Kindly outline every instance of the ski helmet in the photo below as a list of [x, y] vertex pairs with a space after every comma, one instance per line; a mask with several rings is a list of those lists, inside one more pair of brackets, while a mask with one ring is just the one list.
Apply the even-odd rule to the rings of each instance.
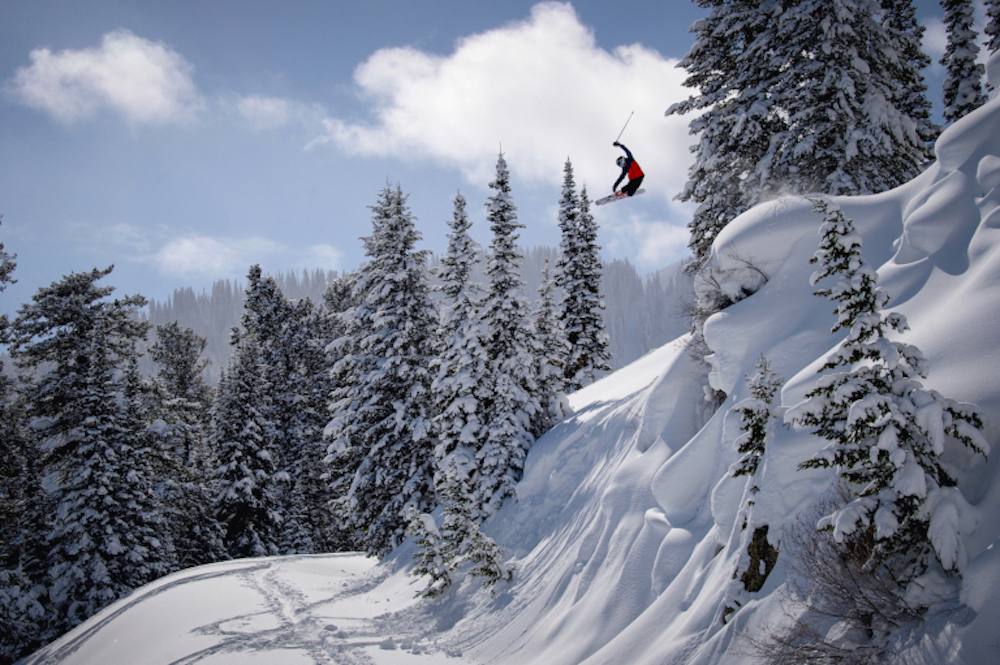
[[619, 156], [616, 161], [617, 165], [620, 167], [624, 168], [624, 167], [626, 163], [626, 158], [622, 156]]

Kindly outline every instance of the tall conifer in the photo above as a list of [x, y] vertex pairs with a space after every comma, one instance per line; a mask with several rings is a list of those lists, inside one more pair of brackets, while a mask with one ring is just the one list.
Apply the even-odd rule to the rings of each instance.
[[330, 444], [327, 455], [337, 510], [345, 527], [355, 532], [366, 552], [379, 555], [389, 552], [404, 538], [409, 511], [428, 512], [434, 506], [432, 404], [430, 363], [437, 354], [437, 315], [430, 297], [427, 270], [427, 251], [415, 249], [420, 237], [401, 189], [385, 187], [372, 211], [373, 233], [364, 240], [369, 262], [359, 270], [354, 292], [355, 307], [345, 312], [343, 334], [334, 346], [341, 356], [335, 365], [331, 409], [335, 416], [326, 429]]
[[489, 284], [482, 310], [486, 352], [489, 364], [491, 393], [483, 406], [486, 439], [477, 453], [477, 464], [482, 478], [475, 489], [477, 509], [472, 513], [478, 520], [487, 517], [498, 510], [522, 475], [524, 460], [535, 438], [533, 425], [544, 415], [537, 396], [537, 377], [535, 372], [536, 340], [528, 306], [521, 292], [520, 263], [522, 257], [517, 247], [517, 229], [524, 227], [518, 220], [512, 197], [507, 164], [502, 154], [497, 159], [496, 178], [489, 186], [496, 192], [487, 201], [487, 218], [494, 233], [487, 271]]

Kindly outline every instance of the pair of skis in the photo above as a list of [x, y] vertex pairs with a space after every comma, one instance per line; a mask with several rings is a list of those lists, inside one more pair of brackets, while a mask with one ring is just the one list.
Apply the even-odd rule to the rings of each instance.
[[[608, 196], [594, 201], [594, 205], [603, 205], [618, 200], [630, 198], [630, 196], [620, 191]], [[644, 193], [645, 189], [638, 189], [632, 196], [638, 195]]]

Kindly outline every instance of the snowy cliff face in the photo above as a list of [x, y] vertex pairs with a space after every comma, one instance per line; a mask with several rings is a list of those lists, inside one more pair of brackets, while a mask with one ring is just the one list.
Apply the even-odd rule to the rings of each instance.
[[[102, 662], [214, 662], [253, 650], [259, 662], [356, 662], [429, 663], [468, 662], [529, 664], [726, 664], [751, 662], [745, 640], [784, 620], [783, 591], [792, 576], [781, 554], [786, 533], [823, 500], [833, 481], [833, 471], [797, 469], [827, 442], [807, 432], [776, 426], [754, 480], [759, 488], [750, 510], [747, 476], [731, 477], [741, 417], [730, 408], [748, 396], [746, 379], [763, 353], [784, 381], [779, 406], [792, 408], [816, 383], [818, 369], [844, 336], [829, 333], [835, 321], [832, 302], [814, 295], [809, 280], [821, 221], [806, 199], [782, 199], [749, 210], [718, 235], [707, 270], [720, 288], [736, 297], [747, 289], [757, 292], [709, 318], [704, 328], [711, 355], [711, 386], [729, 395], [722, 407], [712, 413], [703, 399], [704, 373], [686, 354], [683, 337], [570, 397], [576, 412], [534, 445], [516, 495], [485, 528], [504, 548], [517, 570], [514, 582], [492, 595], [470, 579], [432, 603], [412, 600], [423, 583], [404, 576], [413, 547], [407, 544], [374, 570], [344, 556], [293, 560], [227, 564], [166, 578], [113, 606], [28, 662], [87, 662], [87, 654], [101, 653]], [[892, 296], [888, 309], [905, 314], [911, 328], [900, 340], [917, 345], [930, 362], [924, 386], [981, 408], [988, 441], [997, 452], [1000, 433], [1000, 101], [994, 100], [949, 128], [937, 143], [938, 162], [907, 186], [877, 196], [833, 199], [862, 235], [864, 260], [878, 268], [879, 284]], [[940, 589], [957, 595], [966, 608], [936, 618], [895, 645], [899, 663], [995, 663], [1000, 599], [1000, 452], [987, 462], [955, 446], [944, 457], [973, 511], [962, 524], [968, 560], [961, 589]], [[733, 575], [746, 569], [753, 526], [768, 524], [768, 543], [780, 553], [761, 588], [751, 592]], [[248, 598], [215, 593], [225, 579]], [[170, 600], [169, 607], [198, 607], [194, 613], [157, 611]], [[1000, 86], [1000, 58], [990, 68], [994, 85]]]

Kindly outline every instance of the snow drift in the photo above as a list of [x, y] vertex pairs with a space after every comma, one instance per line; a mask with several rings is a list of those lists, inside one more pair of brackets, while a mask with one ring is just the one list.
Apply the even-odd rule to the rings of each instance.
[[[757, 206], [734, 221], [716, 239], [708, 269], [719, 289], [736, 296], [750, 289], [755, 293], [709, 318], [704, 335], [712, 351], [709, 384], [729, 397], [712, 413], [703, 398], [704, 372], [686, 353], [684, 336], [571, 397], [575, 413], [536, 443], [516, 495], [487, 526], [486, 533], [502, 544], [516, 569], [515, 581], [492, 594], [470, 579], [432, 603], [412, 599], [423, 582], [405, 576], [413, 546], [404, 545], [389, 560], [374, 566], [350, 555], [237, 562], [180, 573], [137, 591], [25, 662], [205, 662], [251, 662], [505, 663], [558, 665], [576, 663], [751, 663], [743, 638], [782, 620], [781, 590], [790, 573], [781, 558], [758, 592], [747, 592], [733, 575], [746, 565], [747, 522], [769, 525], [768, 541], [780, 551], [783, 534], [824, 497], [833, 479], [832, 471], [797, 469], [826, 443], [806, 431], [777, 427], [755, 480], [759, 488], [751, 514], [746, 507], [747, 479], [730, 475], [741, 418], [730, 407], [748, 396], [745, 380], [762, 354], [785, 381], [779, 400], [784, 408], [798, 404], [815, 384], [818, 368], [842, 338], [829, 332], [835, 321], [831, 302], [813, 295], [810, 277], [820, 221], [808, 200], [794, 197]], [[1000, 428], [1000, 106], [996, 99], [945, 130], [936, 146], [937, 162], [911, 183], [882, 195], [833, 199], [862, 235], [864, 259], [878, 268], [879, 284], [891, 295], [890, 310], [905, 314], [911, 328], [900, 339], [919, 347], [930, 363], [925, 385], [959, 401], [976, 403], [984, 414], [986, 438], [995, 450]], [[995, 661], [1000, 598], [1000, 464], [954, 448], [945, 457], [975, 515], [965, 515], [963, 543], [969, 560], [958, 597], [964, 607], [935, 620], [897, 645], [898, 662], [971, 664]], [[989, 67], [994, 85], [1000, 84], [1000, 59]]]

